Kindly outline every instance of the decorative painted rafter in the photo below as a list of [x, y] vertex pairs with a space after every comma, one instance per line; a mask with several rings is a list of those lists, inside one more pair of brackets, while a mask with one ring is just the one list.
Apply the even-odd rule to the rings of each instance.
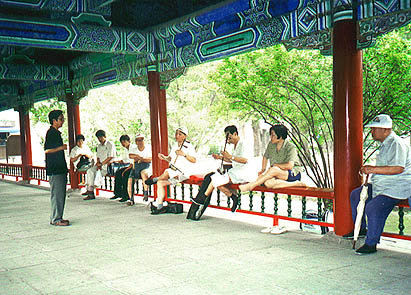
[[96, 13], [105, 16], [111, 16], [111, 9], [109, 5], [107, 5], [108, 0], [62, 0], [58, 1], [54, 0], [0, 0], [0, 7], [20, 8], [24, 8], [29, 10], [40, 11], [47, 11], [68, 14], [76, 14], [84, 12], [89, 13]]
[[127, 29], [75, 24], [55, 21], [37, 21], [0, 17], [0, 45], [15, 45], [37, 47], [55, 49], [65, 49], [70, 50], [113, 53], [136, 53], [153, 51], [154, 46], [150, 41], [149, 34], [139, 32]]
[[38, 80], [36, 81], [48, 80], [61, 81], [68, 80], [69, 77], [68, 68], [67, 66], [57, 65], [49, 65], [27, 64], [0, 64], [0, 79], [9, 80]]

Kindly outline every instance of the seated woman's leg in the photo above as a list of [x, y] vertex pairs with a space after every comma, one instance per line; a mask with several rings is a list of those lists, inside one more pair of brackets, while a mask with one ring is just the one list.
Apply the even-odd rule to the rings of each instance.
[[295, 187], [305, 187], [308, 186], [304, 183], [300, 181], [297, 181], [291, 182], [279, 179], [273, 178], [268, 180], [263, 184], [268, 188], [274, 189], [276, 188]]
[[281, 169], [275, 166], [270, 168], [269, 167], [268, 171], [261, 175], [253, 182], [247, 183], [249, 184], [240, 185], [239, 187], [241, 191], [250, 191], [254, 189], [255, 187], [260, 185], [264, 183], [268, 180], [272, 178], [287, 180], [288, 176], [288, 171], [284, 170]]
[[159, 180], [157, 183], [157, 207], [159, 211], [163, 206], [163, 204], [165, 197], [165, 188], [172, 183], [166, 180]]

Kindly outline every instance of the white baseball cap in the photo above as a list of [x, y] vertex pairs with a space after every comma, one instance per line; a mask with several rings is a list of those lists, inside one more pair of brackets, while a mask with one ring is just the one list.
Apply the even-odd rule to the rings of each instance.
[[377, 116], [369, 123], [364, 127], [369, 127], [386, 128], [392, 128], [392, 119], [387, 115], [385, 114], [381, 114]]
[[140, 138], [144, 139], [146, 137], [142, 134], [140, 133], [136, 135], [135, 138], [136, 139]]
[[187, 136], [188, 134], [188, 129], [184, 126], [180, 126], [182, 127], [177, 128], [176, 131], [179, 131], [183, 133]]

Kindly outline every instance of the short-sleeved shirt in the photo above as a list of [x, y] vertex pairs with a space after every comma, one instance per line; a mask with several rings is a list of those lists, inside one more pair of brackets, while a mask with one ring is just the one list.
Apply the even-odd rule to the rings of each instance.
[[293, 172], [296, 173], [301, 172], [303, 169], [301, 165], [297, 154], [297, 150], [294, 144], [287, 140], [285, 140], [281, 149], [277, 152], [277, 144], [273, 143], [270, 141], [267, 146], [266, 150], [264, 154], [264, 157], [269, 160], [270, 166], [272, 166], [275, 164], [279, 164], [286, 163], [292, 161], [294, 162]]
[[373, 174], [371, 178], [373, 189], [373, 197], [380, 195], [385, 195], [397, 199], [406, 199], [411, 197], [411, 150], [409, 145], [402, 139], [393, 132], [381, 143], [376, 160], [376, 166], [399, 166], [404, 167], [404, 171], [402, 173], [393, 175]]
[[[194, 171], [195, 167], [195, 163], [190, 162], [186, 157], [180, 156], [179, 155], [177, 158], [176, 151], [180, 149], [177, 142], [173, 146], [169, 155], [171, 157], [171, 161], [170, 163], [174, 165], [182, 171], [187, 176], [191, 175]], [[197, 157], [196, 152], [194, 147], [190, 142], [186, 141], [185, 141], [182, 148], [181, 149], [187, 156]]]
[[143, 158], [150, 158], [152, 153], [151, 149], [151, 145], [145, 145], [143, 150], [141, 151], [139, 150], [137, 145], [132, 145], [129, 150], [129, 154], [132, 154], [137, 155]]
[[130, 155], [131, 152], [134, 148], [134, 146], [130, 144], [129, 148], [128, 149], [126, 148], [123, 149], [122, 156], [121, 158], [124, 163], [128, 163], [131, 164], [133, 163], [133, 159], [131, 159], [129, 155]]
[[[116, 157], [116, 152], [115, 147], [112, 143], [107, 140], [106, 140], [104, 144], [102, 144], [100, 143], [97, 147], [97, 153], [96, 157], [102, 162], [108, 158], [111, 157]], [[106, 170], [107, 168], [107, 164], [102, 166], [102, 169]]]
[[[74, 158], [78, 156], [79, 155], [84, 155], [92, 156], [92, 154], [90, 149], [87, 145], [83, 145], [80, 149], [80, 147], [76, 145], [71, 151], [69, 156], [70, 158]], [[74, 162], [73, 163], [73, 164], [75, 168], [77, 164], [80, 160], [80, 157]]]
[[[67, 165], [65, 157], [64, 150], [53, 153], [46, 153], [46, 175], [53, 175], [66, 174], [68, 171]], [[63, 141], [61, 136], [61, 132], [55, 128], [51, 126], [46, 135], [44, 147], [44, 150], [52, 149], [57, 148], [63, 145]]]

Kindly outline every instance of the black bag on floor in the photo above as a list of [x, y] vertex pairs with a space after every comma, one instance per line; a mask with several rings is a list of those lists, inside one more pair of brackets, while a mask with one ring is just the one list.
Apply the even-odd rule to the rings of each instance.
[[[196, 221], [200, 219], [208, 206], [210, 202], [211, 197], [212, 193], [210, 196], [206, 198], [205, 203], [202, 205], [198, 205], [194, 203], [192, 203], [189, 210], [187, 215], [187, 219], [196, 220]], [[197, 195], [198, 197], [200, 194], [204, 194], [208, 187], [211, 181], [211, 177], [214, 173], [214, 172], [206, 175], [200, 187], [199, 191]]]
[[167, 208], [167, 213], [179, 214], [183, 213], [183, 204], [177, 203], [168, 203]]

